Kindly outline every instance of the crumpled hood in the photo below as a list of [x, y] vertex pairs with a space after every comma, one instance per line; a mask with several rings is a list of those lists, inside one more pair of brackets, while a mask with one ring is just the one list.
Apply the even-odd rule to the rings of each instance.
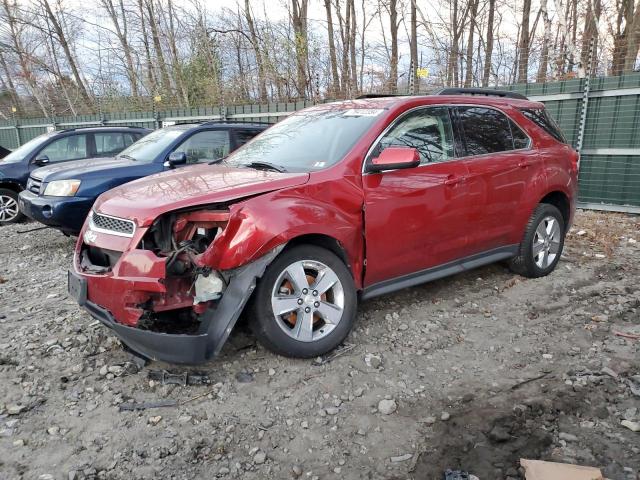
[[117, 217], [134, 220], [141, 226], [149, 225], [160, 215], [166, 212], [183, 208], [211, 203], [223, 202], [303, 184], [309, 180], [309, 173], [283, 173], [244, 168], [235, 168], [219, 165], [196, 165], [157, 174], [139, 179], [108, 191], [99, 196], [93, 208], [98, 212]]
[[82, 160], [68, 161], [42, 167], [35, 170], [30, 175], [39, 180], [43, 180], [46, 182], [57, 180], [82, 178], [88, 174], [99, 173], [116, 168], [136, 165], [135, 161], [122, 158], [105, 157]]

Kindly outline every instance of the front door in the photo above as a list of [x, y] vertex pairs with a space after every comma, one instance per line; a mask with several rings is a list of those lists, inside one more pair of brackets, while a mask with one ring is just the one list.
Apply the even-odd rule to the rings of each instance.
[[456, 159], [454, 135], [448, 107], [438, 106], [413, 110], [401, 116], [389, 130], [378, 140], [365, 162], [370, 162], [386, 148], [392, 146], [402, 146], [415, 148], [420, 152], [421, 163], [418, 167], [363, 174], [363, 184], [365, 199], [366, 266], [364, 287], [440, 265], [464, 256], [466, 245], [466, 179], [467, 171], [464, 161]]

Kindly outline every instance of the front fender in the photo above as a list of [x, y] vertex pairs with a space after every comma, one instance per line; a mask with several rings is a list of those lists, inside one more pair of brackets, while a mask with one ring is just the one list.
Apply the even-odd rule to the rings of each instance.
[[208, 266], [217, 270], [228, 270], [236, 268], [255, 260], [276, 247], [304, 235], [322, 235], [336, 240], [345, 251], [356, 285], [361, 285], [361, 279], [364, 244], [362, 234], [362, 192], [354, 185], [344, 182], [332, 182], [328, 186], [324, 181], [322, 185], [307, 185], [290, 190], [278, 191], [252, 198], [230, 207], [230, 219], [225, 229], [199, 258], [200, 266]]

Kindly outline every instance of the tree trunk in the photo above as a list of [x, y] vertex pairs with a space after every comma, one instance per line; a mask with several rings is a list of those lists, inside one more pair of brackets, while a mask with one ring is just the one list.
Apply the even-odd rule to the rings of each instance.
[[169, 43], [169, 48], [171, 55], [174, 75], [173, 75], [176, 86], [177, 92], [182, 95], [182, 99], [184, 103], [184, 106], [189, 107], [189, 102], [188, 93], [185, 85], [176, 42], [174, 19], [176, 18], [172, 0], [167, 0], [168, 18], [168, 32], [167, 36]]
[[396, 93], [397, 89], [398, 65], [398, 27], [397, 0], [390, 0], [389, 2], [391, 47], [390, 70], [389, 84], [391, 93]]
[[549, 64], [548, 58], [549, 56], [549, 48], [551, 41], [551, 21], [548, 13], [547, 0], [541, 0], [541, 13], [544, 24], [544, 36], [540, 63], [536, 78], [536, 82], [541, 83], [546, 81], [547, 77], [547, 71]]
[[265, 69], [260, 42], [255, 27], [254, 21], [251, 13], [249, 0], [245, 0], [245, 15], [251, 38], [252, 46], [254, 50], [258, 72], [259, 94], [261, 102], [267, 102], [268, 98], [267, 93]]
[[489, 8], [487, 26], [485, 58], [483, 68], [483, 77], [482, 86], [486, 88], [489, 84], [492, 62], [493, 46], [494, 38], [493, 29], [495, 10], [495, 0], [489, 0]]
[[472, 84], [473, 74], [473, 58], [474, 36], [476, 25], [476, 18], [479, 0], [470, 0], [470, 7], [469, 30], [466, 54], [465, 77], [464, 86], [469, 88]]
[[308, 0], [292, 0], [292, 23], [294, 31], [295, 43], [297, 74], [296, 88], [299, 97], [306, 98], [307, 94], [308, 79], [307, 75], [308, 55], [307, 16], [308, 4]]
[[328, 39], [329, 46], [330, 64], [332, 79], [330, 90], [330, 97], [335, 98], [340, 88], [339, 81], [339, 77], [337, 65], [337, 60], [332, 15], [332, 9], [331, 0], [324, 0], [327, 21]]
[[640, 48], [640, 2], [636, 8], [630, 28], [628, 39], [623, 73], [629, 73], [634, 71]]
[[151, 52], [147, 33], [143, 0], [138, 0], [138, 5], [140, 20], [142, 39], [145, 51], [146, 69], [147, 79], [148, 83], [147, 90], [155, 94], [157, 90], [157, 83], [153, 67], [151, 56]]
[[591, 42], [593, 38], [594, 46], [593, 54], [595, 58], [597, 49], [598, 27], [601, 11], [601, 0], [589, 0], [585, 21], [584, 29], [582, 37], [582, 42], [580, 58], [581, 65], [585, 72], [589, 69], [592, 71], [588, 73], [593, 74], [594, 67], [588, 65], [591, 56]]
[[51, 8], [48, 0], [41, 0], [43, 6], [56, 34], [58, 41], [63, 49], [66, 58], [81, 96], [86, 103], [87, 107], [91, 108], [93, 102], [87, 91], [87, 90], [81, 77], [74, 57], [72, 54], [68, 41], [60, 23], [54, 14]]
[[351, 96], [355, 95], [358, 90], [357, 65], [356, 60], [356, 46], [357, 24], [355, 9], [355, 0], [349, 0], [348, 7], [350, 6], [351, 12], [351, 29], [349, 37], [350, 64], [351, 68], [351, 79], [350, 83], [351, 87]]
[[418, 63], [417, 33], [417, 15], [416, 0], [411, 0], [410, 11], [410, 45], [411, 79], [413, 86], [413, 93], [415, 93], [419, 90], [418, 85], [419, 80], [417, 75]]
[[524, 0], [523, 5], [523, 12], [519, 46], [519, 57], [518, 76], [517, 83], [527, 83], [529, 60], [529, 50], [530, 40], [529, 25], [531, 5], [531, 0]]
[[137, 98], [139, 94], [136, 72], [134, 65], [132, 51], [129, 43], [128, 36], [127, 14], [125, 11], [123, 0], [119, 0], [119, 10], [122, 20], [120, 20], [114, 4], [112, 0], [100, 0], [103, 6], [107, 12], [114, 26], [116, 36], [120, 43], [125, 60], [127, 74], [133, 98]]
[[171, 95], [172, 91], [171, 83], [162, 48], [160, 40], [159, 30], [155, 12], [154, 0], [144, 0], [148, 15], [148, 21], [151, 32], [152, 40], [160, 74], [163, 93]]

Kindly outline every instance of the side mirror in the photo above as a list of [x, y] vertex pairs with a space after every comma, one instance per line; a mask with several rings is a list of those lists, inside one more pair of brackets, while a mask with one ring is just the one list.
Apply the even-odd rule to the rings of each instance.
[[50, 162], [50, 160], [47, 155], [40, 155], [35, 159], [33, 163], [38, 166], [45, 166], [49, 164]]
[[185, 152], [174, 151], [169, 154], [168, 159], [165, 163], [165, 166], [172, 168], [179, 165], [183, 165], [187, 163], [187, 157]]
[[418, 166], [420, 163], [420, 156], [417, 149], [409, 147], [388, 147], [382, 151], [379, 157], [373, 159], [368, 166], [367, 171], [372, 172], [379, 172], [385, 170], [391, 170], [411, 168]]

